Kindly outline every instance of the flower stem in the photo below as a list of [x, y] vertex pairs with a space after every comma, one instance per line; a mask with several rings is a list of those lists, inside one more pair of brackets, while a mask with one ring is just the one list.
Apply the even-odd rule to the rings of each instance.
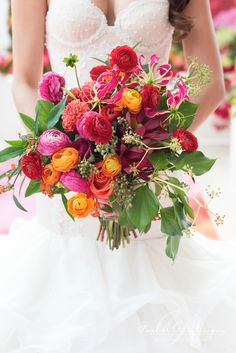
[[76, 65], [74, 66], [75, 70], [76, 80], [79, 88], [81, 91], [81, 87], [79, 79], [78, 72]]
[[66, 88], [62, 88], [64, 92], [74, 100], [76, 100], [77, 99], [73, 93], [69, 90]]
[[[179, 187], [179, 186], [174, 184], [170, 182], [165, 180], [158, 177], [154, 177], [153, 180], [154, 182], [158, 181], [165, 184], [175, 188], [181, 191], [185, 192], [184, 188]], [[191, 198], [197, 203], [199, 207], [204, 208], [208, 210], [207, 206], [206, 206], [200, 202], [197, 198], [193, 197]]]

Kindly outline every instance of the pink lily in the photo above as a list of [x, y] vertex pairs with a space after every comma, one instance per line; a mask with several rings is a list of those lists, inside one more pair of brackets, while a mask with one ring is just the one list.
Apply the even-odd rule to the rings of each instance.
[[160, 65], [158, 69], [158, 76], [156, 80], [157, 84], [162, 86], [166, 86], [169, 82], [173, 75], [173, 73], [171, 69], [171, 65], [169, 64], [163, 64], [165, 65]]
[[116, 88], [118, 83], [119, 83], [119, 77], [118, 77], [116, 72], [114, 71], [107, 71], [100, 75], [96, 82], [94, 86], [94, 90], [96, 94], [98, 99], [100, 100], [104, 97], [109, 93], [110, 93]]
[[185, 99], [189, 99], [188, 93], [188, 89], [185, 83], [181, 80], [177, 82], [178, 91], [173, 93], [174, 92], [168, 91], [167, 94], [168, 98], [167, 103], [170, 108], [173, 108], [178, 109], [181, 104]]
[[110, 104], [114, 104], [120, 100], [122, 98], [123, 92], [126, 86], [125, 85], [121, 85], [123, 86], [116, 92], [114, 94], [111, 98], [103, 99], [100, 101], [103, 103]]
[[156, 54], [152, 54], [154, 55], [151, 55], [149, 62], [149, 67], [151, 71], [153, 71], [155, 67], [158, 63], [160, 59]]

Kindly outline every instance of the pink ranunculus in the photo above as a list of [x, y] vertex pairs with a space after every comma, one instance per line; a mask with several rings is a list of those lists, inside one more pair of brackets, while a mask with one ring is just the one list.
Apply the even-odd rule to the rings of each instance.
[[46, 100], [48, 100], [55, 104], [59, 103], [61, 100], [63, 96], [63, 92], [62, 88], [65, 87], [65, 78], [60, 75], [54, 72], [48, 72], [43, 75], [41, 80], [39, 83], [39, 93], [42, 98]]
[[83, 138], [80, 138], [73, 142], [72, 141], [71, 147], [72, 147], [78, 150], [79, 154], [82, 160], [83, 158], [88, 159], [90, 157], [91, 153], [91, 145], [89, 141]]
[[39, 138], [38, 143], [38, 152], [42, 154], [44, 156], [49, 156], [63, 148], [70, 146], [71, 142], [68, 136], [62, 132], [58, 131], [60, 130], [51, 129], [44, 132], [42, 134]]
[[83, 179], [79, 173], [75, 170], [70, 170], [69, 172], [63, 173], [62, 174], [60, 178], [61, 183], [68, 189], [75, 192], [82, 192], [87, 193], [89, 190], [89, 185], [87, 180]]

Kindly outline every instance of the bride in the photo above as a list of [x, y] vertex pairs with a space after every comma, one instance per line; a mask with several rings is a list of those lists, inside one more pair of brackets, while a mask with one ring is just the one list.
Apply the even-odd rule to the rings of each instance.
[[[0, 239], [0, 353], [155, 353], [190, 353], [194, 352], [217, 353], [232, 353], [236, 351], [235, 329], [236, 325], [236, 287], [232, 282], [236, 275], [235, 245], [209, 240], [199, 234], [182, 240], [180, 251], [174, 264], [165, 256], [165, 238], [161, 233], [158, 221], [146, 235], [135, 239], [124, 249], [112, 251], [103, 242], [96, 242], [98, 223], [96, 219], [92, 218], [72, 223], [58, 200], [39, 196], [37, 217], [30, 221], [16, 220], [12, 223], [9, 236]], [[13, 28], [14, 72], [13, 92], [17, 110], [33, 116], [35, 103], [38, 97], [37, 87], [42, 71], [43, 48], [45, 43], [48, 47], [53, 70], [66, 76], [67, 86], [76, 86], [72, 72], [66, 71], [62, 60], [71, 52], [79, 55], [80, 82], [85, 83], [89, 78], [90, 68], [96, 64], [94, 56], [106, 59], [106, 55], [117, 45], [127, 44], [131, 46], [141, 41], [137, 51], [148, 57], [155, 52], [163, 62], [167, 62], [175, 29], [183, 41], [185, 56], [197, 56], [199, 61], [209, 65], [213, 74], [211, 84], [206, 87], [198, 98], [199, 107], [196, 120], [192, 129], [196, 129], [216, 107], [224, 96], [224, 87], [218, 51], [216, 45], [208, 0], [51, 0], [49, 4], [44, 0], [12, 0]]]

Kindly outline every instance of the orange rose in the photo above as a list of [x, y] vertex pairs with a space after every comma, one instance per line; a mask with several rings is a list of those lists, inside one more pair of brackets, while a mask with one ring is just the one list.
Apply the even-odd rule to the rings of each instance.
[[46, 185], [54, 185], [55, 183], [59, 181], [61, 174], [62, 173], [54, 169], [52, 164], [50, 163], [51, 164], [47, 164], [43, 169], [42, 177], [43, 181]]
[[112, 191], [111, 185], [112, 177], [108, 176], [105, 175], [102, 170], [102, 163], [104, 162], [100, 162], [96, 164], [96, 168], [100, 171], [96, 174], [96, 173], [90, 175], [89, 179], [89, 183], [90, 189], [93, 195], [98, 199], [106, 199], [111, 195], [113, 190]]
[[122, 168], [122, 166], [119, 158], [118, 155], [110, 155], [112, 156], [107, 156], [102, 163], [102, 171], [106, 176], [114, 178], [116, 176], [121, 172]]
[[141, 111], [142, 105], [142, 98], [141, 94], [137, 91], [133, 89], [125, 88], [123, 92], [121, 100], [116, 103], [116, 110], [121, 110], [124, 108], [128, 108], [131, 113], [133, 114], [137, 114]]
[[78, 152], [75, 148], [67, 147], [68, 148], [64, 148], [53, 154], [52, 159], [52, 165], [55, 170], [61, 172], [67, 172], [77, 166], [78, 162], [80, 161], [80, 157]]
[[95, 206], [95, 201], [91, 198], [88, 197], [86, 193], [79, 193], [69, 199], [67, 203], [68, 211], [74, 218], [78, 217], [79, 218], [87, 217], [94, 208]]

